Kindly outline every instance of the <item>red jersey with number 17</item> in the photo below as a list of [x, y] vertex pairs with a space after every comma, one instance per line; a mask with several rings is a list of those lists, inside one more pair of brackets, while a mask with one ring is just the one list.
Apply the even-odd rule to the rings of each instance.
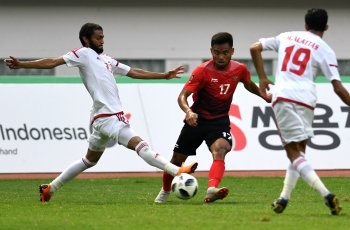
[[209, 60], [196, 68], [193, 72], [190, 78], [183, 88], [193, 93], [193, 100], [194, 102], [191, 108], [193, 112], [197, 113], [200, 118], [209, 119], [214, 119], [227, 116], [231, 105], [234, 92], [239, 82], [248, 83], [250, 80], [250, 73], [244, 64], [231, 60], [226, 69], [222, 70], [215, 67], [213, 60]]

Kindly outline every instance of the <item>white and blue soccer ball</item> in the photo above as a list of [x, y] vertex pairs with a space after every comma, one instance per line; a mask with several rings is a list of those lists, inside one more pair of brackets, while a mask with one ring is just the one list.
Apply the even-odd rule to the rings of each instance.
[[198, 183], [197, 179], [193, 176], [189, 174], [185, 173], [181, 173], [173, 178], [171, 186], [172, 191], [178, 198], [186, 200], [191, 198], [195, 196], [198, 190]]

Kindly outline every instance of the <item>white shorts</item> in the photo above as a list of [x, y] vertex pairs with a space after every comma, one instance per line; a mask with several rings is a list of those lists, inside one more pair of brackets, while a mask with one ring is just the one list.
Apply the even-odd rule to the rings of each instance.
[[130, 127], [129, 123], [124, 121], [120, 121], [117, 116], [110, 116], [108, 117], [102, 117], [95, 120], [92, 125], [92, 133], [88, 141], [89, 143], [89, 149], [95, 151], [101, 152], [104, 151], [107, 145], [110, 140], [115, 140], [117, 143], [127, 147], [128, 143], [132, 137], [136, 136], [134, 130]]
[[273, 108], [276, 118], [279, 131], [282, 141], [283, 145], [293, 142], [298, 142], [309, 139], [314, 136], [312, 127], [312, 123], [314, 118], [314, 111], [311, 109], [301, 105], [295, 103], [280, 101], [275, 104]]

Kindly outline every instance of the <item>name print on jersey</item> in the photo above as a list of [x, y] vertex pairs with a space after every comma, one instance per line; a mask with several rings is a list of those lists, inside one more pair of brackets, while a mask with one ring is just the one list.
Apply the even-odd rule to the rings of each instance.
[[319, 44], [315, 43], [303, 38], [301, 38], [297, 36], [291, 36], [291, 35], [286, 38], [289, 40], [294, 41], [301, 44], [305, 45], [312, 48], [316, 50], [319, 48]]

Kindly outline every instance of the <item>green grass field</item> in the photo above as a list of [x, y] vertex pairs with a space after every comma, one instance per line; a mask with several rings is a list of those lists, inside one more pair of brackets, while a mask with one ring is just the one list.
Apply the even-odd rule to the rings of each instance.
[[300, 180], [294, 192], [288, 207], [283, 214], [274, 214], [270, 208], [270, 203], [279, 195], [283, 181], [281, 177], [271, 178], [252, 177], [248, 178], [225, 177], [221, 184], [230, 188], [230, 195], [225, 199], [205, 206], [202, 201], [206, 190], [206, 178], [198, 178], [200, 186], [198, 194], [193, 199], [184, 201], [172, 196], [166, 204], [154, 204], [153, 201], [160, 188], [161, 178], [127, 178], [105, 179], [80, 179], [74, 180], [58, 191], [49, 203], [43, 204], [39, 202], [38, 185], [48, 180], [0, 180], [0, 229], [43, 229], [47, 230], [56, 229], [161, 229], [226, 229], [281, 229], [285, 230], [292, 229], [328, 229], [350, 229], [350, 200], [350, 178], [322, 178], [330, 190], [334, 191], [340, 198], [343, 210], [340, 216], [331, 216], [320, 195], [308, 187], [304, 182]]

